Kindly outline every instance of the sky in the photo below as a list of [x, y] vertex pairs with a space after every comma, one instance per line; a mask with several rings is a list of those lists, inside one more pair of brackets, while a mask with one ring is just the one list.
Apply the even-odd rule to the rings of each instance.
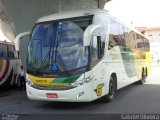
[[134, 27], [160, 27], [160, 0], [111, 0], [110, 2], [106, 3], [105, 8], [107, 10], [114, 16], [120, 20], [124, 23], [131, 25], [131, 22]]

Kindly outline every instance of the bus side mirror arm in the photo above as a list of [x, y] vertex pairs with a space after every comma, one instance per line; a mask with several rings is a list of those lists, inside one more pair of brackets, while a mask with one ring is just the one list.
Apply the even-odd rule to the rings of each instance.
[[91, 41], [94, 30], [102, 26], [98, 24], [93, 24], [89, 26], [86, 28], [86, 29], [84, 33], [83, 40], [83, 46], [90, 46]]
[[21, 38], [26, 37], [24, 36], [29, 36], [31, 34], [30, 30], [29, 32], [25, 32], [21, 33], [20, 34], [16, 36], [15, 43], [15, 48], [18, 53], [20, 49], [20, 42]]

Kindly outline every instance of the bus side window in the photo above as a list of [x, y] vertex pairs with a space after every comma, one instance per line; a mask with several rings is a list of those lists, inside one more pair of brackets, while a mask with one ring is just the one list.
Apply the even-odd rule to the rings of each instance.
[[112, 36], [110, 33], [109, 38], [109, 44], [108, 48], [109, 50], [117, 45], [117, 44], [114, 40], [113, 34]]
[[8, 45], [8, 57], [10, 58], [14, 58], [14, 46], [10, 45]]
[[2, 48], [3, 50], [3, 58], [7, 58], [8, 57], [7, 50], [7, 45], [4, 44]]
[[101, 36], [93, 36], [93, 39], [91, 45], [91, 55], [92, 61], [97, 61], [103, 57], [104, 53], [105, 43], [101, 41]]
[[3, 58], [3, 48], [1, 43], [0, 46], [0, 58]]
[[101, 59], [104, 52], [104, 50], [102, 54], [102, 45], [101, 36], [95, 36], [97, 37], [98, 49], [98, 59]]
[[91, 57], [92, 61], [97, 61], [98, 59], [98, 45], [97, 36], [93, 36], [93, 39], [91, 45]]
[[108, 50], [109, 50], [116, 46], [122, 46], [121, 42], [122, 40], [121, 39], [121, 35], [120, 34], [124, 35], [123, 34], [122, 27], [122, 25], [121, 25], [116, 21], [111, 19], [110, 22], [109, 38], [109, 43]]
[[103, 57], [105, 52], [105, 41], [102, 41], [101, 44], [101, 57]]
[[148, 52], [150, 51], [150, 47], [149, 42], [145, 37], [145, 51]]

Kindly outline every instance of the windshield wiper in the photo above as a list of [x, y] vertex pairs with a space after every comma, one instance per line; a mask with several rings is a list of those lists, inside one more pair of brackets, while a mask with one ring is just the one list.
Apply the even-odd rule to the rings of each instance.
[[[49, 50], [45, 58], [41, 63], [41, 67], [42, 69], [47, 60], [47, 58], [50, 58], [48, 59], [52, 61], [51, 56], [52, 58], [52, 53], [51, 55], [52, 51], [52, 47], [54, 42], [54, 38], [50, 39], [51, 41], [51, 43], [49, 47]], [[54, 26], [53, 27], [54, 29]], [[54, 48], [54, 47], [53, 46], [53, 48]], [[48, 64], [49, 64], [49, 63], [48, 62]]]

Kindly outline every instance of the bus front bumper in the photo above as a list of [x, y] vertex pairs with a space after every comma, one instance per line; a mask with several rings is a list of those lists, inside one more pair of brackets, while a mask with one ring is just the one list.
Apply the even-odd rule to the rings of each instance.
[[29, 99], [34, 100], [52, 101], [56, 101], [71, 102], [87, 102], [95, 100], [93, 98], [93, 94], [94, 90], [92, 90], [92, 82], [90, 82], [83, 85], [72, 89], [66, 90], [42, 90], [36, 89], [32, 87], [27, 84], [26, 85], [27, 95]]

